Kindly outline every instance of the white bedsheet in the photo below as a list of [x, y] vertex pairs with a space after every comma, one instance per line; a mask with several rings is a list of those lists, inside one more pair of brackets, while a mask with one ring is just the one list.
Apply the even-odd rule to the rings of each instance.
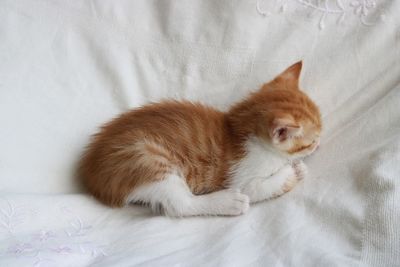
[[[400, 17], [400, 1], [348, 0], [210, 1], [46, 0], [1, 0], [0, 5], [0, 266], [323, 266], [400, 266]], [[139, 207], [114, 210], [103, 206], [82, 192], [73, 175], [76, 162], [85, 144], [101, 123], [134, 106], [168, 97], [198, 100], [223, 109], [300, 59], [305, 61], [300, 85], [320, 105], [325, 124], [321, 149], [307, 160], [310, 176], [290, 193], [278, 199], [253, 206], [247, 215], [233, 218], [190, 218], [179, 220], [150, 215], [146, 209]]]

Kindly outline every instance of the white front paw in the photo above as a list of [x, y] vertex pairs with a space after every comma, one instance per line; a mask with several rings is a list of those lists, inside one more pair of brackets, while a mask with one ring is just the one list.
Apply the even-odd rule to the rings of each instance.
[[292, 167], [294, 171], [294, 175], [289, 175], [282, 189], [284, 193], [291, 191], [297, 183], [306, 177], [307, 173], [307, 167], [304, 163], [303, 161], [299, 160], [293, 162], [291, 167]]
[[296, 176], [298, 180], [301, 180], [305, 178], [308, 172], [308, 168], [307, 167], [303, 161], [299, 160], [300, 161], [294, 161], [292, 164], [292, 166], [295, 171]]

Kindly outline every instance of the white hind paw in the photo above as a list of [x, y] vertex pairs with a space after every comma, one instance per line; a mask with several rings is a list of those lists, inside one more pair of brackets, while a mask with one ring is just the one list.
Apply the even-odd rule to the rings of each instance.
[[218, 206], [218, 212], [220, 215], [235, 216], [243, 214], [249, 209], [249, 197], [246, 195], [239, 192], [240, 191], [233, 190], [227, 189], [229, 190], [223, 190], [216, 193], [217, 195], [215, 196], [219, 199], [213, 201], [218, 201], [219, 203], [215, 203], [216, 206]]

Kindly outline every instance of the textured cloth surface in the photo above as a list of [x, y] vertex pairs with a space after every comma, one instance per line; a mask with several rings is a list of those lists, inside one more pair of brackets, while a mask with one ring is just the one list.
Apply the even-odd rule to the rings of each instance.
[[[1, 0], [0, 8], [0, 266], [323, 266], [400, 266], [400, 17], [400, 1], [347, 0], [227, 1], [169, 1]], [[99, 125], [128, 109], [148, 102], [168, 98], [196, 100], [224, 109], [301, 58], [303, 62], [301, 86], [320, 106], [325, 121], [321, 147], [317, 153], [305, 160], [311, 172], [308, 177], [291, 192], [275, 200], [254, 205], [246, 215], [233, 218], [226, 217], [173, 219], [150, 215], [146, 208], [134, 207], [115, 210], [103, 206], [82, 192], [74, 177], [74, 167], [83, 148]]]

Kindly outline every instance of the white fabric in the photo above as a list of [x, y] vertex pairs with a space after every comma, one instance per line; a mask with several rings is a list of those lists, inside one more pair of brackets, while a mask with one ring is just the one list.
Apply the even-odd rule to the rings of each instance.
[[[346, 0], [228, 1], [169, 1], [1, 0], [0, 9], [0, 266], [305, 266], [400, 266], [400, 17], [400, 1]], [[231, 218], [191, 218], [180, 220], [150, 215], [146, 209], [139, 207], [115, 210], [103, 206], [82, 192], [73, 175], [76, 162], [89, 137], [104, 122], [134, 106], [168, 97], [195, 99], [223, 109], [301, 58], [304, 62], [301, 85], [321, 107], [325, 124], [321, 147], [317, 153], [306, 160], [310, 171], [310, 176], [290, 193], [278, 199], [253, 206], [245, 216]]]

